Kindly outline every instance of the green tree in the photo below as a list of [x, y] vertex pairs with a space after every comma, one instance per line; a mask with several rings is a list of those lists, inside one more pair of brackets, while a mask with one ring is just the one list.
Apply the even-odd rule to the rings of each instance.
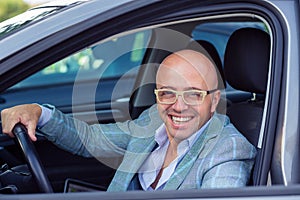
[[17, 15], [23, 12], [29, 8], [30, 6], [26, 3], [22, 1], [24, 0], [0, 0], [0, 22]]

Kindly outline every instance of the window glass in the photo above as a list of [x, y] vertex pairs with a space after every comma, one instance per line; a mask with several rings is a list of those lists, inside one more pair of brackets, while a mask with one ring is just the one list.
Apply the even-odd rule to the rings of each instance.
[[57, 84], [73, 83], [78, 73], [80, 70], [80, 77], [75, 80], [80, 81], [86, 81], [100, 79], [108, 79], [119, 78], [124, 74], [130, 70], [133, 71], [130, 73], [137, 73], [137, 70], [132, 70], [130, 69], [136, 69], [141, 64], [150, 36], [150, 31], [144, 31], [116, 38], [93, 46], [85, 49], [61, 60], [49, 66], [37, 73], [20, 82], [9, 89], [18, 89], [32, 87], [36, 87], [49, 86]]

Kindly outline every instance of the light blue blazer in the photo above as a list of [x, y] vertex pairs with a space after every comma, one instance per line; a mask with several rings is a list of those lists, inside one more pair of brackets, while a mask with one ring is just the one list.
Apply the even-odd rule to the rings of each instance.
[[[72, 153], [87, 157], [106, 158], [118, 157], [122, 156], [123, 160], [115, 166], [117, 170], [113, 179], [107, 191], [125, 191], [129, 189], [134, 189], [136, 183], [133, 179], [143, 163], [156, 144], [154, 137], [155, 132], [162, 123], [155, 105], [150, 108], [143, 112], [139, 118], [135, 120], [120, 123], [88, 125], [81, 121], [66, 116], [59, 111], [53, 108], [53, 115], [49, 122], [40, 129], [44, 136], [58, 146]], [[190, 189], [211, 188], [240, 187], [246, 186], [249, 181], [256, 154], [256, 148], [248, 142], [246, 138], [231, 124], [227, 116], [218, 114], [214, 114], [210, 123], [204, 132], [200, 136], [178, 165], [163, 189], [167, 190]]]

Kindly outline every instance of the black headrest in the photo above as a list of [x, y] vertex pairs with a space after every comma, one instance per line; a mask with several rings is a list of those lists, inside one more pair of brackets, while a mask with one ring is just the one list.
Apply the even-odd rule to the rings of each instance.
[[264, 94], [266, 90], [266, 86], [267, 82], [269, 61], [270, 51], [270, 38], [268, 34], [264, 31], [254, 28], [243, 28], [235, 31], [231, 36], [228, 41], [226, 48], [224, 59], [224, 71], [227, 82], [234, 88], [240, 90], [256, 93]]
[[[207, 41], [203, 40], [195, 40], [197, 41], [192, 41], [188, 46], [187, 48], [190, 49], [198, 51], [208, 55], [208, 56], [215, 64], [218, 71], [218, 87], [219, 89], [223, 89], [227, 87], [226, 86], [225, 75], [224, 75], [222, 62], [218, 53], [214, 45], [211, 43]], [[203, 50], [199, 49], [202, 48], [207, 52], [202, 52], [204, 51]], [[199, 47], [199, 43], [200, 44], [200, 48]]]

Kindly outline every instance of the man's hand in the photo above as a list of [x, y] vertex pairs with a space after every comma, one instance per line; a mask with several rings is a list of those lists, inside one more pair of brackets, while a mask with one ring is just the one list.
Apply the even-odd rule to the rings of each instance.
[[15, 125], [20, 122], [21, 123], [27, 128], [29, 136], [30, 137], [32, 141], [36, 141], [37, 139], [35, 135], [35, 132], [42, 110], [39, 105], [35, 104], [26, 104], [24, 105], [20, 105], [2, 110], [1, 112], [2, 128], [2, 132], [9, 135], [9, 136], [14, 137], [12, 131]]

